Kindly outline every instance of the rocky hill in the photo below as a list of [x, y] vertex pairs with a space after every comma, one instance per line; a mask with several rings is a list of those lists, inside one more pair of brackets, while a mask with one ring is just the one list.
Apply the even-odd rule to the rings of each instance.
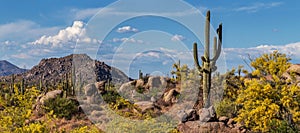
[[[16, 75], [16, 82], [20, 81], [23, 77], [27, 83], [32, 84], [38, 84], [41, 79], [44, 85], [49, 85], [54, 86], [61, 82], [62, 80], [66, 79], [66, 75], [70, 78], [72, 74], [76, 75], [76, 78], [82, 78], [82, 80], [87, 80], [91, 79], [95, 81], [99, 81], [108, 80], [115, 82], [124, 82], [128, 80], [128, 77], [121, 71], [102, 62], [96, 60], [92, 60], [88, 55], [84, 54], [74, 54], [59, 58], [55, 58], [43, 59], [39, 62], [39, 64], [35, 66], [31, 69], [24, 73]], [[0, 79], [7, 82], [11, 80], [11, 76], [1, 77]]]
[[0, 60], [0, 76], [7, 76], [13, 74], [18, 74], [22, 73], [26, 71], [26, 69], [22, 69], [5, 60]]

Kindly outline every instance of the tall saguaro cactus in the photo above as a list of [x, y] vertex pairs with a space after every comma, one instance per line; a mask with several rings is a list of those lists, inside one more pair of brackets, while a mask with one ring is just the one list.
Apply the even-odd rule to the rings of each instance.
[[211, 82], [211, 78], [212, 72], [216, 71], [217, 67], [216, 66], [216, 62], [219, 57], [221, 52], [222, 40], [222, 24], [220, 24], [217, 30], [218, 38], [216, 37], [214, 37], [213, 51], [213, 58], [210, 58], [210, 11], [207, 11], [206, 17], [205, 30], [205, 43], [204, 54], [201, 58], [202, 62], [202, 66], [199, 65], [197, 43], [194, 43], [193, 51], [194, 53], [194, 60], [196, 67], [200, 73], [202, 73], [203, 79], [202, 77], [203, 91], [203, 97], [204, 107], [207, 108], [210, 106], [210, 96]]

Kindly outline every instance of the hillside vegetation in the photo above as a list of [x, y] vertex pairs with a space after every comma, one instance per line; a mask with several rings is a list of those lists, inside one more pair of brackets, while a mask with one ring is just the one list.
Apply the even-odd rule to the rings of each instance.
[[[200, 81], [202, 75], [184, 65], [174, 64], [173, 78], [144, 76], [142, 73], [140, 79], [128, 82], [121, 85], [115, 85], [108, 81], [98, 82], [94, 84], [85, 84], [74, 87], [71, 82], [71, 78], [64, 81], [62, 85], [52, 86], [48, 90], [46, 85], [42, 87], [36, 86], [30, 86], [22, 81], [14, 82], [1, 82], [0, 89], [0, 132], [97, 132], [103, 132], [91, 122], [96, 122], [97, 118], [102, 118], [101, 111], [104, 108], [108, 108], [113, 111], [119, 116], [107, 123], [106, 132], [122, 131], [135, 132], [188, 132], [193, 131], [200, 132], [204, 132], [204, 128], [200, 125], [204, 111], [201, 90], [199, 94], [191, 91], [193, 86], [190, 84], [197, 84], [198, 88], [203, 85]], [[218, 127], [217, 132], [224, 132], [232, 131], [241, 132], [298, 132], [300, 127], [300, 94], [299, 77], [300, 72], [293, 68], [289, 58], [284, 54], [275, 51], [272, 53], [263, 55], [257, 58], [252, 60], [251, 65], [254, 70], [249, 72], [241, 67], [232, 70], [223, 75], [215, 74], [212, 78], [212, 88], [210, 96], [211, 100], [215, 109], [216, 115], [209, 120], [210, 125], [223, 123], [224, 127]], [[188, 99], [194, 94], [198, 95], [198, 100], [195, 105], [191, 106], [192, 111], [185, 116], [180, 116], [179, 127], [177, 123], [169, 123], [156, 121], [151, 118], [155, 118], [166, 112], [172, 112], [172, 107], [177, 104], [181, 104], [180, 99]], [[91, 115], [96, 115], [95, 120], [90, 121], [81, 107], [86, 104], [97, 109], [91, 110]], [[76, 98], [74, 93], [69, 93], [73, 89], [81, 90], [82, 95], [87, 95], [80, 104]], [[109, 106], [103, 107], [97, 100], [100, 95]], [[164, 85], [163, 92], [158, 87], [154, 86], [158, 80], [160, 85]], [[145, 121], [136, 123], [131, 120], [142, 120]], [[125, 91], [124, 95], [119, 94], [120, 91]], [[217, 86], [225, 85], [221, 88]], [[189, 93], [189, 96], [183, 95]]]

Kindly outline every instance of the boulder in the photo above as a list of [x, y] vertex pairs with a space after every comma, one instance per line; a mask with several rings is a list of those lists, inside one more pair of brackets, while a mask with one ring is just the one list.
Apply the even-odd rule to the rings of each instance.
[[87, 100], [88, 104], [100, 104], [101, 102], [101, 96], [99, 95], [93, 95], [91, 96], [87, 96]]
[[300, 64], [294, 64], [290, 66], [283, 75], [285, 78], [289, 79], [293, 78], [290, 76], [290, 73], [294, 72], [295, 74], [296, 72], [296, 76], [295, 77], [298, 82], [300, 79]]
[[175, 98], [176, 100], [176, 95], [177, 95], [180, 93], [178, 92], [174, 89], [172, 89], [163, 94], [163, 98], [164, 102], [169, 103], [173, 103], [171, 102], [176, 101]]
[[146, 85], [146, 88], [149, 88], [150, 90], [154, 88], [165, 88], [167, 85], [166, 79], [164, 77], [158, 76], [154, 76], [156, 77], [149, 77], [148, 81]]
[[216, 112], [213, 106], [208, 107], [210, 108], [204, 108], [200, 109], [198, 115], [199, 113], [200, 121], [203, 122], [207, 122], [216, 120]]
[[91, 112], [91, 117], [99, 117], [104, 114], [103, 111], [99, 111], [95, 110]]
[[228, 126], [227, 128], [223, 122], [203, 122], [205, 123], [198, 121], [187, 121], [189, 122], [179, 124], [177, 128], [180, 132], [185, 133], [237, 133], [240, 131], [238, 130], [229, 128]]
[[137, 81], [136, 79], [136, 83], [135, 87], [138, 88], [144, 87], [144, 80], [142, 79], [138, 79]]
[[191, 109], [183, 111], [182, 110], [177, 113], [177, 115], [182, 123], [184, 123], [190, 121], [194, 121], [198, 119], [199, 117], [197, 114], [196, 110], [194, 109]]
[[220, 116], [218, 120], [221, 122], [227, 123], [229, 119], [229, 118], [225, 116], [221, 116], [221, 118]]
[[134, 105], [141, 109], [142, 112], [144, 112], [148, 110], [154, 109], [155, 107], [154, 108], [154, 103], [153, 102], [145, 101], [140, 101], [142, 102], [138, 102], [134, 103]]
[[44, 102], [49, 99], [54, 99], [58, 97], [62, 96], [63, 91], [61, 90], [53, 90], [55, 91], [51, 91], [47, 93], [43, 96], [40, 97], [39, 102], [40, 103], [43, 105], [44, 105]]
[[99, 81], [101, 82], [97, 82], [96, 81], [95, 86], [99, 91], [101, 93], [105, 91], [105, 83], [107, 82], [103, 81]]
[[97, 94], [97, 89], [95, 85], [96, 84], [89, 84], [84, 87], [85, 95], [87, 96], [91, 96], [95, 94]]
[[235, 124], [234, 119], [233, 120], [232, 118], [228, 120], [227, 125], [228, 126], [232, 128], [234, 127], [233, 124]]
[[119, 92], [129, 91], [133, 89], [134, 89], [135, 86], [134, 86], [136, 83], [136, 81], [132, 81], [122, 84], [120, 88], [119, 87]]

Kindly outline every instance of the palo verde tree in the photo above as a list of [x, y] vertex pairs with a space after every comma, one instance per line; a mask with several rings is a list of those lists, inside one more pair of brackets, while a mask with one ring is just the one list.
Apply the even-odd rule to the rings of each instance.
[[213, 52], [213, 58], [210, 58], [210, 11], [207, 11], [206, 17], [205, 32], [205, 41], [204, 56], [201, 57], [202, 61], [202, 66], [199, 65], [197, 43], [194, 43], [193, 51], [194, 53], [194, 60], [196, 67], [200, 73], [202, 73], [203, 79], [202, 77], [203, 91], [203, 97], [204, 107], [207, 108], [210, 106], [210, 96], [209, 98], [211, 86], [211, 81], [212, 73], [217, 70], [216, 63], [216, 62], [219, 57], [221, 52], [222, 40], [222, 24], [220, 24], [217, 30], [218, 38], [216, 37], [214, 37]]
[[283, 76], [286, 71], [290, 66], [289, 58], [287, 58], [285, 54], [282, 54], [275, 50], [272, 54], [265, 54], [251, 62], [251, 66], [256, 69], [251, 74], [258, 78], [245, 79], [245, 89], [240, 90], [239, 94], [236, 101], [236, 104], [240, 104], [241, 108], [238, 112], [236, 120], [238, 122], [244, 123], [246, 127], [253, 131], [258, 132], [292, 132], [299, 128], [300, 122], [300, 88], [295, 81], [291, 81], [294, 79], [287, 79]]

